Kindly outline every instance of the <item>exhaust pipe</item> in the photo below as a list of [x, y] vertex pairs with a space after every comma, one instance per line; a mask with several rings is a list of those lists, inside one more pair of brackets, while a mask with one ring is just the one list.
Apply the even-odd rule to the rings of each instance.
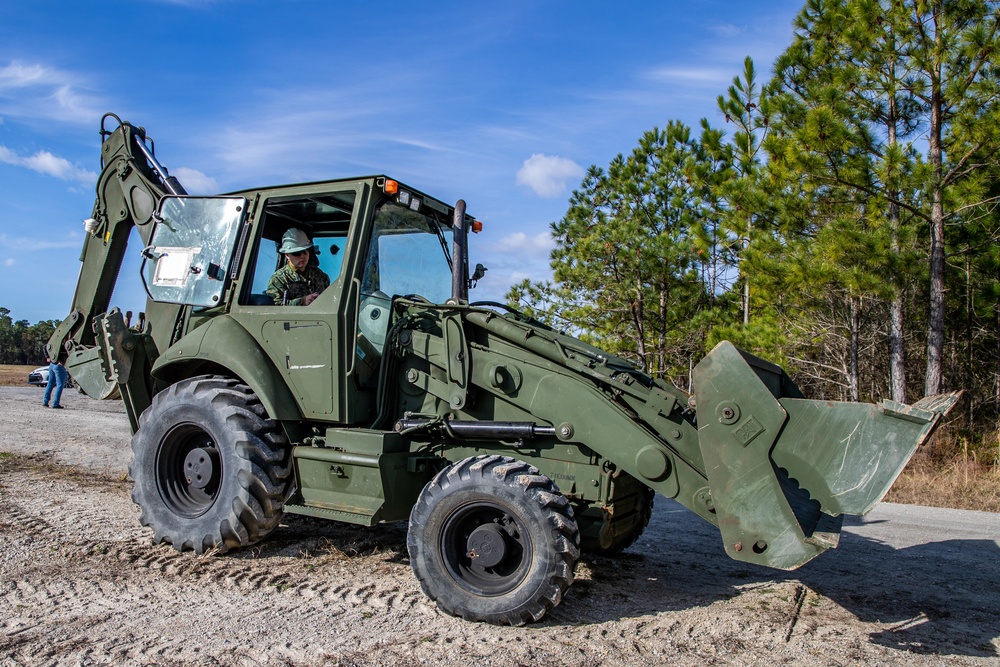
[[452, 276], [452, 300], [468, 301], [468, 292], [467, 253], [468, 243], [467, 228], [465, 222], [466, 204], [464, 200], [459, 199], [454, 208], [453, 229]]

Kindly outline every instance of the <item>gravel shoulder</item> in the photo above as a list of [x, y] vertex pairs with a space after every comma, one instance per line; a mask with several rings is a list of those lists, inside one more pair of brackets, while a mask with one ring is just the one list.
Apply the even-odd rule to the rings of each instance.
[[493, 665], [850, 665], [996, 665], [1000, 650], [1000, 514], [882, 504], [863, 520], [848, 521], [840, 547], [794, 572], [777, 572], [732, 561], [724, 554], [717, 530], [674, 502], [658, 497], [650, 526], [639, 541], [618, 558], [584, 558], [565, 601], [540, 623], [516, 629], [471, 623], [445, 615], [423, 596], [407, 562], [403, 524], [364, 528], [291, 516], [261, 545], [223, 556], [197, 556], [150, 544], [150, 533], [139, 526], [126, 472], [130, 453], [127, 421], [120, 401], [98, 402], [72, 391], [64, 394], [65, 411], [43, 409], [40, 389], [0, 386], [0, 665], [392, 665], [483, 663]]

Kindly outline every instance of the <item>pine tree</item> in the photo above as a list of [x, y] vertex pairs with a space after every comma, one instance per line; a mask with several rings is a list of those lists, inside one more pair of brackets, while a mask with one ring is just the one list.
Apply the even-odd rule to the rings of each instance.
[[555, 284], [522, 283], [508, 294], [508, 300], [528, 308], [558, 325], [566, 323], [611, 352], [625, 356], [650, 373], [685, 384], [691, 359], [701, 356], [704, 333], [691, 333], [703, 323], [699, 315], [709, 308], [710, 297], [703, 278], [720, 270], [712, 265], [711, 225], [716, 224], [705, 203], [710, 196], [705, 176], [724, 155], [709, 155], [706, 149], [718, 135], [704, 125], [702, 139], [692, 139], [689, 127], [672, 121], [665, 128], [646, 131], [630, 155], [618, 155], [605, 169], [592, 165], [579, 188], [573, 192], [567, 214], [551, 228], [557, 244], [551, 255]]
[[[744, 59], [744, 69], [741, 76], [735, 77], [725, 96], [719, 95], [717, 104], [726, 121], [735, 125], [735, 132], [729, 144], [733, 155], [731, 177], [718, 188], [719, 198], [724, 204], [723, 226], [737, 239], [736, 255], [744, 254], [754, 235], [755, 219], [764, 207], [763, 192], [758, 181], [762, 150], [769, 128], [769, 101], [759, 86], [753, 61], [749, 56]], [[751, 279], [747, 272], [740, 269], [742, 319], [744, 326], [750, 322]]]
[[[887, 332], [892, 397], [905, 400], [904, 306], [919, 274], [911, 260], [915, 227], [926, 224], [930, 236], [924, 249], [929, 277], [925, 394], [940, 391], [944, 341], [946, 222], [959, 228], [969, 213], [990, 200], [979, 183], [996, 153], [996, 57], [997, 13], [995, 4], [977, 1], [899, 2], [872, 0], [810, 0], [796, 21], [796, 39], [777, 63], [774, 90], [780, 95], [778, 124], [787, 141], [768, 148], [793, 161], [790, 173], [802, 173], [816, 195], [852, 200], [868, 219], [869, 232], [889, 237], [887, 258], [880, 270], [891, 289]], [[929, 137], [925, 147], [913, 144], [922, 136]]]
[[925, 394], [935, 394], [941, 390], [945, 339], [946, 257], [946, 225], [962, 225], [968, 211], [982, 207], [989, 199], [982, 186], [977, 187], [985, 167], [996, 164], [1000, 141], [996, 125], [1000, 117], [1000, 97], [997, 93], [1000, 77], [1000, 11], [995, 3], [978, 0], [923, 0], [892, 5], [892, 17], [899, 17], [902, 41], [900, 53], [909, 86], [924, 108], [930, 173], [926, 187], [929, 204], [929, 314]]

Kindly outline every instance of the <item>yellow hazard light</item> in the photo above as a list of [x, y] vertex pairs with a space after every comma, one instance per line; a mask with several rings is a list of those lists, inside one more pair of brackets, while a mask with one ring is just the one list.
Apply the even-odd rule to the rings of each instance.
[[383, 188], [385, 193], [392, 195], [397, 193], [399, 189], [399, 185], [397, 181], [388, 179], [386, 179]]
[[478, 220], [473, 220], [471, 225], [471, 229], [473, 233], [478, 233], [482, 231], [483, 227], [483, 223]]

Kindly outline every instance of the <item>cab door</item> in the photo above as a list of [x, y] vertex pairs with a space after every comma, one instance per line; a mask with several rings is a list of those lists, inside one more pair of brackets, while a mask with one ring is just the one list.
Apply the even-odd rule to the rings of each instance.
[[[374, 399], [360, 406], [355, 400], [352, 335], [345, 321], [351, 312], [356, 318], [356, 302], [352, 299], [359, 227], [363, 225], [368, 198], [364, 182], [338, 181], [260, 191], [253, 224], [253, 237], [248, 241], [236, 298], [229, 312], [257, 341], [293, 394], [303, 417], [328, 422], [354, 423], [372, 420]], [[328, 275], [331, 284], [309, 306], [278, 305], [265, 296], [271, 276], [286, 262], [279, 252], [282, 237], [290, 227], [305, 233], [314, 245], [313, 255], [319, 269]]]
[[247, 210], [247, 200], [242, 197], [190, 197], [168, 196], [161, 200], [150, 242], [142, 251], [141, 275], [148, 296], [155, 301], [202, 307], [219, 306], [222, 302], [222, 295], [229, 282], [236, 242]]

